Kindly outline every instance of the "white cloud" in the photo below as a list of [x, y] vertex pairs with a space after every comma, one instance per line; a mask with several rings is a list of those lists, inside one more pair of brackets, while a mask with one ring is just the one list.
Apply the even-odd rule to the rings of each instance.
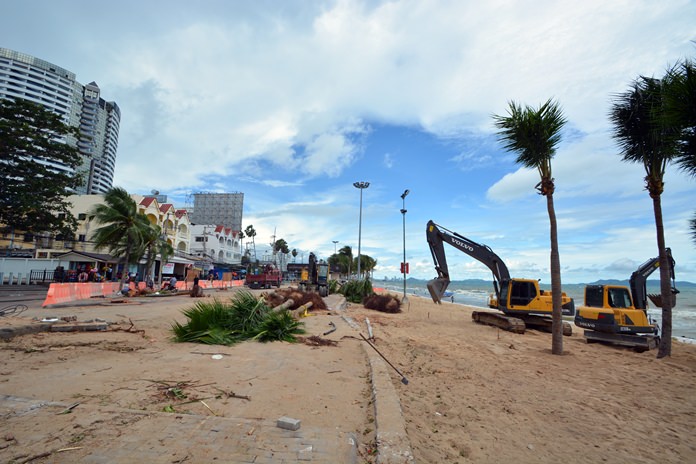
[[[607, 131], [607, 116], [612, 94], [623, 91], [638, 74], [659, 75], [676, 59], [694, 54], [696, 3], [689, 0], [610, 2], [595, 0], [572, 2], [495, 0], [488, 2], [433, 0], [286, 2], [207, 2], [206, 7], [183, 1], [160, 3], [129, 0], [84, 9], [81, 1], [48, 2], [25, 0], [12, 7], [12, 18], [0, 18], [0, 37], [4, 45], [74, 70], [80, 80], [97, 81], [106, 100], [115, 100], [123, 111], [115, 183], [140, 193], [155, 188], [181, 197], [191, 191], [246, 188], [244, 222], [254, 224], [268, 238], [276, 228], [296, 242], [290, 246], [333, 251], [332, 238], [355, 245], [357, 233], [357, 193], [350, 184], [356, 179], [374, 182], [366, 195], [366, 232], [362, 245], [381, 254], [380, 265], [394, 269], [400, 261], [399, 193], [409, 186], [409, 227], [434, 214], [476, 239], [487, 241], [517, 272], [542, 271], [548, 260], [548, 219], [544, 200], [534, 190], [539, 174], [510, 164], [512, 157], [491, 142], [492, 114], [504, 114], [509, 99], [533, 106], [556, 97], [569, 120], [569, 135], [553, 162], [563, 263], [577, 276], [610, 268], [610, 264], [642, 259], [655, 246], [650, 200], [642, 186], [642, 167], [621, 162]], [[669, 171], [664, 204], [671, 245], [679, 250], [677, 261], [696, 269], [696, 259], [685, 230], [694, 190], [693, 180]], [[412, 140], [393, 138], [373, 151], [372, 127], [382, 126], [424, 129], [457, 149], [437, 158], [435, 153], [404, 154]], [[432, 276], [432, 263], [420, 231], [407, 233], [413, 271]], [[414, 174], [402, 169], [416, 163], [407, 156], [428, 158], [430, 163]], [[457, 271], [474, 276], [481, 263], [467, 261]], [[104, 34], [103, 19], [120, 27]], [[317, 186], [327, 178], [346, 187]], [[64, 28], [68, 21], [80, 22], [81, 28]], [[440, 180], [452, 172], [458, 174], [453, 182]], [[368, 169], [351, 170], [366, 160]]]

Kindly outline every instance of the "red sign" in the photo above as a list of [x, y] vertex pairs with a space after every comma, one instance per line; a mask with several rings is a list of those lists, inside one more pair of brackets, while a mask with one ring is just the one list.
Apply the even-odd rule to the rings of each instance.
[[408, 274], [409, 272], [409, 263], [403, 263], [403, 261], [400, 265], [400, 272], [403, 274]]

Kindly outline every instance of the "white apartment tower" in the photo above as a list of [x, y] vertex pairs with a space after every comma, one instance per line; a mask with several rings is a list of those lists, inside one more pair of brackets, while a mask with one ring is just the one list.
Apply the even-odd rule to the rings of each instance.
[[[76, 193], [83, 194], [94, 194], [103, 193], [112, 187], [117, 151], [120, 117], [120, 110], [115, 102], [108, 102], [101, 98], [99, 86], [93, 82], [84, 86], [76, 81], [75, 74], [51, 63], [25, 54], [4, 48], [0, 48], [0, 99], [20, 98], [42, 105], [60, 115], [67, 124], [79, 128], [81, 135], [78, 141], [69, 137], [67, 143], [77, 147], [82, 157], [82, 164], [77, 170], [85, 173], [85, 182]], [[62, 170], [69, 171], [66, 165]]]

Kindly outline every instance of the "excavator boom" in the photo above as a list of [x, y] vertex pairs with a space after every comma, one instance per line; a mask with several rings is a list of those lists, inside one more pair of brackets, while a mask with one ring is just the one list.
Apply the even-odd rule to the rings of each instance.
[[427, 224], [426, 235], [438, 277], [428, 282], [427, 287], [434, 302], [439, 304], [450, 282], [450, 278], [447, 263], [444, 247], [445, 242], [484, 264], [491, 270], [495, 279], [494, 284], [496, 296], [500, 302], [500, 290], [510, 279], [509, 271], [504, 263], [488, 246], [477, 243], [455, 232], [450, 231], [430, 220]]
[[[438, 225], [431, 220], [427, 223], [426, 235], [437, 273], [437, 277], [427, 283], [427, 288], [434, 302], [439, 304], [450, 282], [450, 277], [444, 247], [446, 243], [477, 260], [490, 269], [494, 278], [495, 299], [489, 300], [489, 307], [500, 311], [505, 314], [475, 311], [471, 313], [475, 321], [522, 334], [527, 326], [550, 331], [553, 323], [549, 317], [553, 311], [552, 295], [539, 289], [537, 280], [511, 278], [509, 271], [502, 259], [487, 246], [475, 242], [457, 233]], [[563, 292], [562, 297], [562, 313], [571, 315], [575, 313], [574, 301]], [[573, 332], [569, 324], [563, 323], [563, 335], [569, 335]]]
[[[653, 295], [647, 295], [647, 279], [653, 272], [659, 268], [660, 264], [659, 256], [648, 260], [640, 266], [637, 270], [633, 272], [630, 278], [629, 283], [635, 309], [646, 309], [648, 297], [654, 300]], [[670, 267], [670, 276], [673, 282], [672, 289], [673, 295], [679, 293], [674, 284], [675, 278], [675, 261], [672, 256], [670, 247], [665, 249]], [[661, 303], [656, 306], [662, 307]]]

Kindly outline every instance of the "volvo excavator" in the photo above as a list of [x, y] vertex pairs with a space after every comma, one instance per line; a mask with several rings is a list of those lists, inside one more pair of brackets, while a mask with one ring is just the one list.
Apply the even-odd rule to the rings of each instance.
[[[489, 301], [489, 307], [500, 311], [504, 314], [482, 311], [476, 311], [471, 314], [475, 321], [523, 334], [527, 326], [550, 331], [552, 322], [550, 317], [553, 311], [552, 294], [540, 289], [537, 280], [527, 279], [511, 278], [507, 267], [500, 257], [493, 252], [488, 246], [477, 243], [455, 232], [450, 231], [430, 220], [427, 224], [426, 235], [438, 277], [428, 282], [427, 287], [434, 302], [440, 303], [450, 282], [450, 277], [443, 243], [446, 243], [465, 253], [487, 266], [493, 273], [494, 294]], [[573, 299], [562, 293], [562, 314], [568, 316], [575, 315], [575, 308]], [[564, 321], [563, 326], [563, 335], [572, 335], [572, 326]]]
[[[648, 298], [658, 307], [662, 307], [661, 295], [647, 295], [647, 279], [660, 265], [659, 257], [655, 257], [642, 264], [629, 278], [629, 287], [616, 285], [589, 285], [585, 287], [585, 305], [578, 308], [575, 318], [575, 325], [584, 329], [584, 336], [588, 342], [602, 342], [631, 347], [640, 352], [655, 348], [659, 343], [659, 329], [656, 323], [650, 320], [647, 313]], [[675, 286], [674, 261], [670, 249], [666, 248], [672, 282], [672, 308], [675, 304], [678, 291]]]

